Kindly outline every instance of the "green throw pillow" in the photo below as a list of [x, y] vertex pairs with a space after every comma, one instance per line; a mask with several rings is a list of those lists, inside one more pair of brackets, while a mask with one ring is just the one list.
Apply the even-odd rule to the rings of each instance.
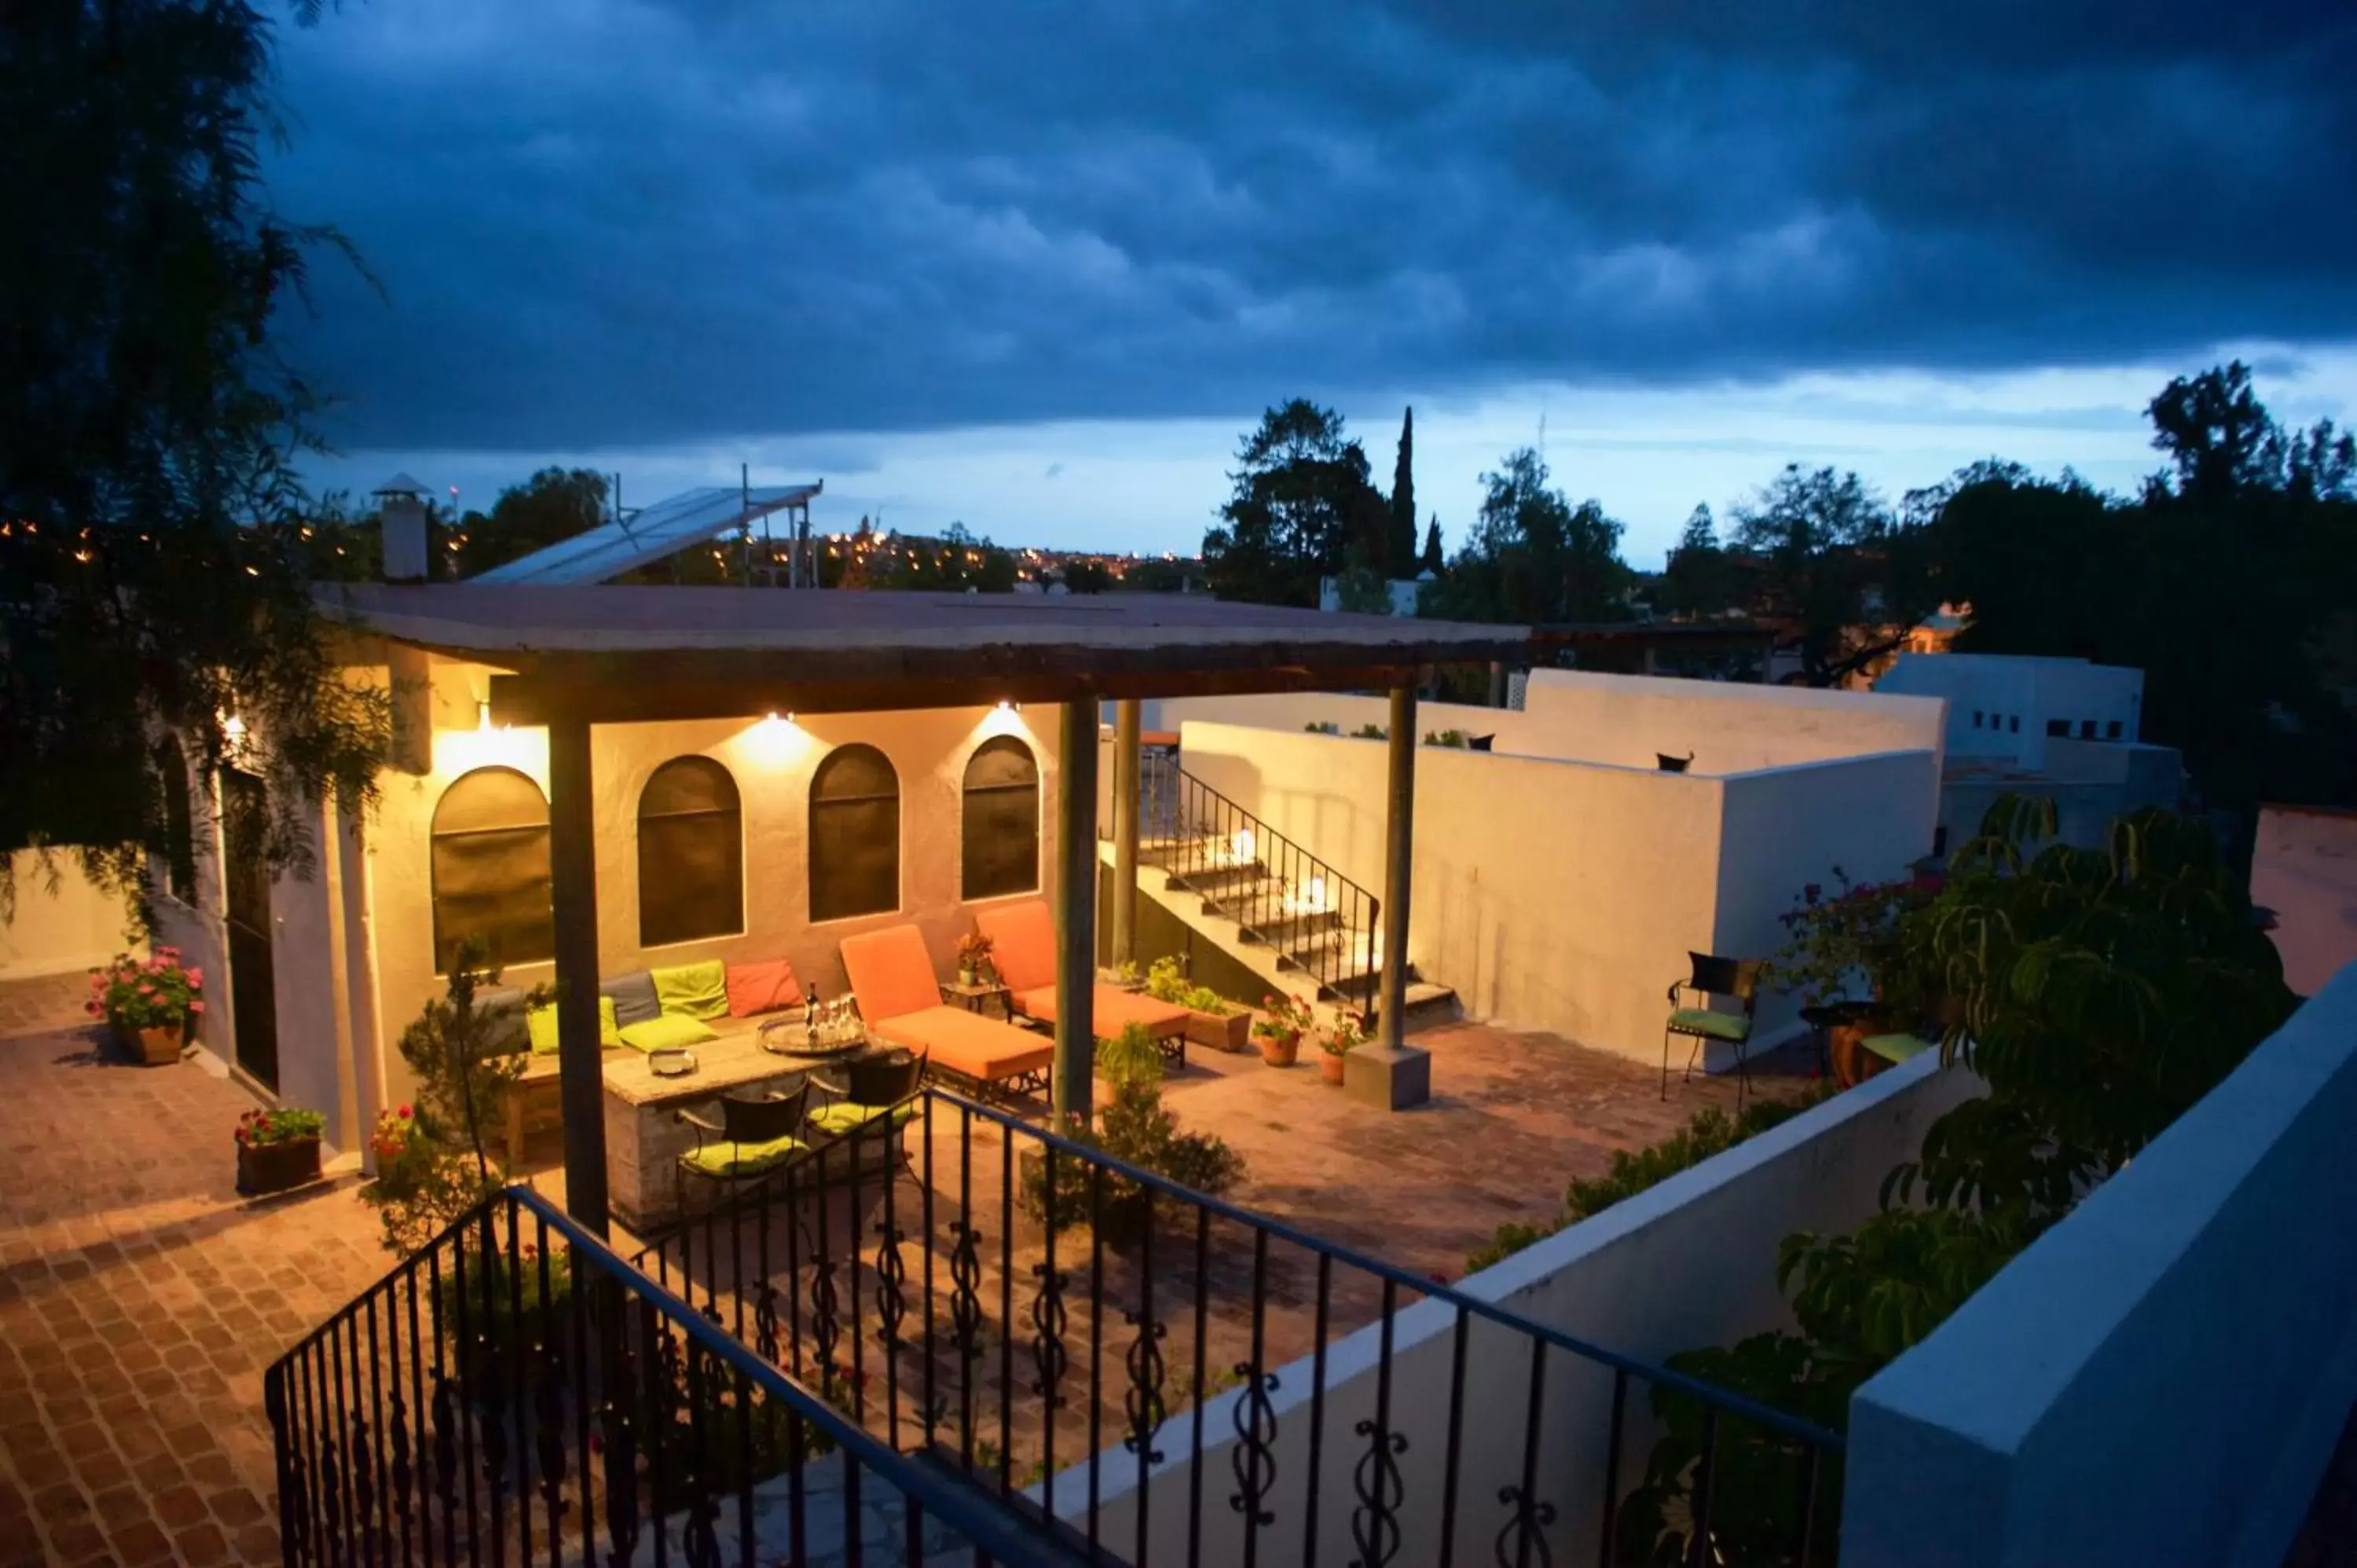
[[650, 970], [660, 1008], [664, 1014], [679, 1014], [700, 1019], [716, 1018], [727, 1015], [727, 1001], [725, 963], [716, 961]]
[[[554, 1004], [551, 1004], [531, 1010], [527, 1018], [533, 1053], [536, 1055], [555, 1055], [559, 1049], [557, 1014]], [[600, 995], [600, 1043], [602, 1048], [615, 1048], [621, 1045], [614, 1001], [611, 997]]]
[[847, 1101], [835, 1101], [811, 1112], [807, 1120], [813, 1129], [832, 1135], [844, 1136], [877, 1122], [888, 1114], [890, 1126], [904, 1125], [917, 1114], [917, 1106], [907, 1102], [892, 1107], [861, 1105]]
[[657, 1018], [624, 1026], [619, 1031], [620, 1043], [644, 1052], [665, 1048], [693, 1046], [717, 1038], [716, 1034], [699, 1020], [678, 1014], [666, 1012]]

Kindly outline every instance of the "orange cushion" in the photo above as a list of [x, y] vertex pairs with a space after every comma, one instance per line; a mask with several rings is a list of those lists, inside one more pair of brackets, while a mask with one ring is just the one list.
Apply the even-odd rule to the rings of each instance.
[[914, 924], [903, 924], [843, 939], [839, 946], [850, 985], [863, 1019], [871, 1025], [885, 1019], [943, 1005], [932, 961], [920, 932]]
[[1053, 1042], [1035, 1033], [955, 1006], [939, 1004], [924, 1010], [899, 1015], [869, 1026], [883, 1042], [929, 1055], [932, 1064], [973, 1079], [988, 1081], [1045, 1067], [1053, 1061]]
[[[1182, 1034], [1189, 1015], [1188, 1009], [1149, 996], [1100, 984], [1093, 988], [1092, 1031], [1098, 1038], [1113, 1039], [1131, 1024], [1138, 1024], [1157, 1037]], [[1031, 1017], [1052, 1025], [1056, 1017], [1056, 987], [1051, 985], [1013, 994], [1016, 1009]]]
[[726, 987], [729, 1015], [740, 1017], [786, 1007], [801, 1005], [804, 998], [789, 961], [781, 959], [759, 962], [726, 964]]
[[1046, 899], [1029, 899], [981, 910], [975, 918], [978, 930], [993, 941], [993, 961], [1001, 978], [1012, 992], [1023, 992], [1044, 986], [1052, 988], [1057, 980], [1055, 922]]

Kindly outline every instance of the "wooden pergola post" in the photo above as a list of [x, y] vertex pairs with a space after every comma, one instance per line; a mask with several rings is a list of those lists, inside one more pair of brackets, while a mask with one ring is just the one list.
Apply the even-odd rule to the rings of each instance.
[[1113, 893], [1111, 958], [1115, 964], [1135, 961], [1142, 754], [1142, 711], [1138, 699], [1122, 699], [1116, 705], [1113, 813], [1114, 817], [1114, 873]]
[[1094, 693], [1085, 693], [1062, 703], [1060, 741], [1060, 779], [1056, 843], [1058, 879], [1055, 901], [1058, 941], [1057, 1003], [1052, 1099], [1056, 1124], [1060, 1130], [1091, 1123], [1093, 1062], [1094, 908], [1099, 864], [1096, 833], [1099, 703]]
[[560, 1100], [563, 1112], [566, 1208], [575, 1220], [600, 1238], [608, 1235], [608, 1199], [599, 1009], [599, 952], [596, 887], [595, 811], [590, 746], [591, 725], [580, 718], [562, 715], [548, 723], [551, 881], [559, 1056]]
[[1413, 843], [1413, 822], [1417, 702], [1415, 687], [1405, 683], [1390, 691], [1386, 845], [1382, 920], [1383, 947], [1378, 993], [1381, 1046], [1394, 1051], [1405, 1047], [1405, 1019]]

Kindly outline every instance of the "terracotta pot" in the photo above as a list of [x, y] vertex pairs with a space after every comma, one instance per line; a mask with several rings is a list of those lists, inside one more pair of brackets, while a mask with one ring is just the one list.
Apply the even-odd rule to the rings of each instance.
[[113, 1025], [117, 1039], [128, 1053], [144, 1065], [151, 1067], [170, 1065], [178, 1061], [188, 1038], [188, 1026], [185, 1024], [137, 1028], [120, 1023]]
[[263, 1144], [238, 1144], [238, 1191], [252, 1196], [279, 1192], [320, 1179], [319, 1138], [314, 1136]]
[[1274, 1037], [1265, 1035], [1257, 1037], [1265, 1064], [1274, 1067], [1291, 1067], [1297, 1062], [1300, 1042], [1299, 1036]]
[[1323, 1081], [1329, 1086], [1340, 1087], [1344, 1084], [1346, 1056], [1329, 1052], [1321, 1052], [1320, 1070]]

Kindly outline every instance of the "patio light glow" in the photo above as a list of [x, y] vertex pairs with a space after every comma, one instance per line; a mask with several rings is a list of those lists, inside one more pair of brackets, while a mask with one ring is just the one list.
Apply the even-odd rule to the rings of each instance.
[[1309, 881], [1308, 894], [1308, 907], [1310, 912], [1321, 912], [1327, 908], [1327, 897], [1326, 879], [1321, 876], [1312, 876]]
[[1232, 836], [1232, 847], [1234, 862], [1246, 863], [1254, 857], [1255, 843], [1254, 833], [1250, 828], [1238, 828]]

